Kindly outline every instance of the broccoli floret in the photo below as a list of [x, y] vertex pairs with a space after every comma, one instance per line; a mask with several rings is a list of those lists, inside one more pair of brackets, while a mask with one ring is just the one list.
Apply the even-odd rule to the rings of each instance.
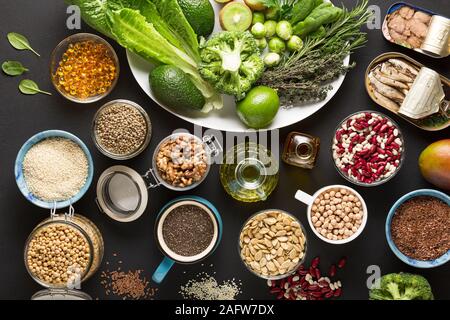
[[406, 273], [394, 273], [392, 274], [388, 274], [381, 277], [379, 287], [373, 287], [369, 293], [369, 298], [372, 300], [433, 300], [434, 298], [428, 281], [423, 276]]
[[216, 89], [222, 93], [233, 95], [239, 100], [243, 98], [245, 94], [260, 77], [264, 70], [264, 64], [259, 54], [259, 50], [256, 42], [252, 35], [248, 32], [225, 31], [212, 36], [208, 41], [201, 43], [200, 48], [201, 62], [199, 66], [199, 71], [202, 77], [213, 85]]

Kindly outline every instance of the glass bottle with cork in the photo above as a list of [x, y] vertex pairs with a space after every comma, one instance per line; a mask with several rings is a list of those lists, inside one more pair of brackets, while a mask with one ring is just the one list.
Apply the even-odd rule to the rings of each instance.
[[310, 135], [297, 132], [291, 132], [287, 137], [285, 142], [283, 151], [282, 155], [282, 159], [285, 163], [307, 169], [311, 169], [315, 166], [320, 146], [320, 139], [316, 137]]

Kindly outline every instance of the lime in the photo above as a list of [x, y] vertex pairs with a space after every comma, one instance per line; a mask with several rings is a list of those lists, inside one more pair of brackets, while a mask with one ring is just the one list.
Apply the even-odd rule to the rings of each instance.
[[278, 94], [274, 89], [264, 86], [258, 86], [249, 91], [244, 99], [237, 103], [237, 112], [240, 119], [249, 127], [256, 129], [264, 128], [272, 122], [278, 111], [280, 104]]

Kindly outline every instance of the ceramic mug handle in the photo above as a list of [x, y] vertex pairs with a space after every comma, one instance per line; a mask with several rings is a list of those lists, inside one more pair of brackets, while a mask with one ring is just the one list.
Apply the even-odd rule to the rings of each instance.
[[295, 198], [300, 201], [304, 203], [309, 206], [313, 204], [314, 198], [310, 195], [300, 190], [297, 190], [296, 195], [295, 193]]
[[175, 263], [175, 261], [167, 257], [165, 257], [159, 265], [155, 271], [152, 276], [152, 280], [158, 284], [162, 282], [172, 267]]

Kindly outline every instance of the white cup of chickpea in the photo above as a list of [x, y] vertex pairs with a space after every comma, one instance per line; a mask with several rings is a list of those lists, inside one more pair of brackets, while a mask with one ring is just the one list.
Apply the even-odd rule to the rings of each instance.
[[331, 185], [322, 188], [315, 192], [312, 196], [300, 190], [296, 191], [295, 198], [308, 206], [307, 211], [308, 221], [311, 228], [316, 235], [322, 240], [331, 244], [342, 244], [350, 242], [359, 236], [365, 227], [368, 216], [368, 212], [366, 204], [364, 200], [360, 194], [352, 188], [342, 185]]

